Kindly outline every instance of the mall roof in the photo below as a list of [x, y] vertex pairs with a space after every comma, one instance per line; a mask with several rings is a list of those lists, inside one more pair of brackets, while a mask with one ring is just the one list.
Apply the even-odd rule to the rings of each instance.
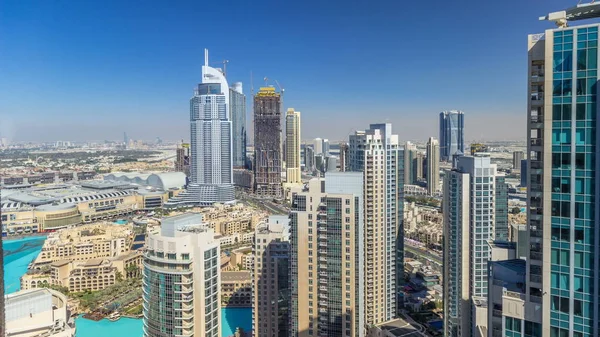
[[113, 173], [104, 176], [104, 180], [113, 181], [120, 181], [138, 185], [154, 187], [159, 189], [166, 190], [178, 188], [182, 188], [186, 183], [186, 175], [181, 172], [164, 172], [162, 173], [145, 174], [143, 173]]

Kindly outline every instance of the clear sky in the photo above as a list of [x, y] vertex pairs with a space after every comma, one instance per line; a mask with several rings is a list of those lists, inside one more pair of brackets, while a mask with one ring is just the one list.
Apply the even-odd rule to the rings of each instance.
[[[250, 72], [254, 74], [254, 88], [264, 85], [263, 77], [275, 78], [286, 90], [284, 108], [292, 107], [302, 112], [303, 139], [318, 137], [343, 139], [354, 130], [366, 128], [370, 122], [390, 121], [402, 140], [421, 140], [437, 135], [438, 112], [456, 108], [465, 111], [466, 139], [525, 139], [527, 34], [540, 32], [554, 26], [549, 22], [539, 22], [537, 17], [575, 5], [577, 1], [552, 0], [366, 1], [264, 0], [193, 1], [107, 0], [99, 1], [3, 0], [0, 9], [0, 133], [15, 140], [120, 140], [124, 131], [134, 139], [189, 139], [189, 99], [200, 76], [204, 48], [209, 48], [211, 62], [216, 67], [224, 58], [230, 61], [227, 69], [229, 82], [243, 81], [245, 93], [250, 94]], [[248, 124], [251, 129], [252, 119], [249, 98]]]

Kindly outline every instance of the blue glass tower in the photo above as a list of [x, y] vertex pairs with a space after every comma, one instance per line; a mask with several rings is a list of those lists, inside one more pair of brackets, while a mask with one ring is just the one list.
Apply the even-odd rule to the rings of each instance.
[[460, 151], [461, 153], [465, 153], [464, 142], [464, 114], [462, 111], [452, 110], [450, 111], [444, 111], [440, 113], [439, 131], [440, 147], [440, 159], [443, 161], [450, 161], [453, 155]]

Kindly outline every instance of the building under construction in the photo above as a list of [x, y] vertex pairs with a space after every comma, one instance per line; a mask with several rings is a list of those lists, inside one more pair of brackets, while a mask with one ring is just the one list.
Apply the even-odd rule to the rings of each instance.
[[255, 153], [254, 176], [254, 190], [257, 195], [276, 198], [282, 198], [282, 184], [281, 177], [282, 167], [281, 118], [282, 102], [280, 93], [276, 92], [274, 87], [262, 87], [254, 98], [254, 143]]

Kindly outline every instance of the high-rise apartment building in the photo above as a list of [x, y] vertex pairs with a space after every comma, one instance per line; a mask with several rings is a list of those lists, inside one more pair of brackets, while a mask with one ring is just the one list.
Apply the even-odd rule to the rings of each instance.
[[286, 179], [286, 183], [297, 184], [302, 183], [301, 174], [301, 113], [292, 108], [288, 108], [286, 116], [286, 172], [287, 170]]
[[397, 135], [392, 134], [392, 124], [371, 124], [369, 129], [365, 131], [358, 131], [349, 137], [349, 171], [363, 172], [364, 182], [365, 216], [364, 224], [365, 228], [365, 265], [366, 324], [377, 324], [394, 318], [397, 311], [397, 298], [399, 293], [400, 281], [398, 275], [402, 275], [403, 265], [403, 199], [404, 177], [404, 160], [403, 150], [399, 143]]
[[323, 155], [328, 156], [329, 156], [330, 150], [330, 144], [328, 139], [323, 139], [323, 146], [322, 151], [323, 149]]
[[246, 122], [246, 97], [243, 93], [242, 82], [234, 82], [229, 90], [229, 99], [230, 115], [232, 123], [232, 147], [233, 152], [232, 159], [234, 168], [246, 168], [246, 162], [247, 133]]
[[[325, 178], [315, 178], [309, 181], [307, 189], [293, 195], [290, 218], [291, 240], [290, 279], [292, 283], [292, 307], [290, 321], [290, 336], [306, 337], [313, 336], [334, 336], [349, 337], [364, 336], [365, 328], [365, 304], [372, 300], [370, 295], [364, 293], [365, 271], [366, 263], [364, 259], [365, 249], [364, 242], [365, 234], [363, 207], [363, 174], [358, 172], [328, 172]], [[376, 302], [377, 306], [382, 306], [383, 302]], [[376, 248], [371, 246], [370, 253]]]
[[598, 39], [599, 23], [569, 27], [568, 21], [600, 17], [600, 5], [594, 2], [547, 15], [546, 19], [556, 22], [559, 28], [546, 30], [544, 34], [528, 35], [528, 143], [529, 165], [527, 174], [529, 253], [526, 263], [527, 281], [525, 298], [528, 306], [538, 305], [535, 314], [523, 317], [505, 311], [505, 319], [530, 324], [541, 324], [542, 336], [588, 337], [600, 335], [600, 258], [599, 194], [597, 125], [598, 121]]
[[[443, 206], [444, 212], [444, 278], [443, 282], [444, 292], [444, 337], [476, 336], [477, 307], [488, 298], [488, 262], [490, 255], [488, 240], [493, 240], [495, 235], [496, 187], [496, 164], [491, 164], [489, 154], [476, 154], [472, 157], [468, 156], [458, 157], [456, 168], [445, 173]], [[487, 311], [482, 318], [487, 317]]]
[[266, 196], [276, 198], [282, 198], [283, 194], [281, 182], [282, 164], [281, 113], [281, 94], [275, 91], [274, 87], [261, 87], [259, 91], [254, 98], [254, 137], [255, 159], [254, 169], [255, 177], [254, 181], [255, 187], [255, 193], [260, 196]]
[[289, 277], [291, 272], [290, 267], [290, 229], [288, 216], [270, 216], [267, 222], [259, 224], [255, 230], [255, 238], [253, 248], [254, 255], [253, 284], [253, 335], [257, 337], [289, 337], [290, 311], [290, 282]]
[[215, 239], [213, 230], [202, 224], [202, 214], [188, 213], [181, 215], [163, 218], [159, 234], [149, 234], [146, 244], [146, 251], [144, 255], [143, 284], [143, 332], [145, 337], [194, 336], [207, 337], [221, 337], [220, 290], [220, 254], [219, 241]]
[[515, 169], [520, 169], [521, 161], [523, 158], [524, 160], [524, 152], [522, 151], [514, 151], [513, 154], [513, 161], [512, 168]]
[[229, 112], [229, 100], [230, 90], [224, 75], [221, 70], [213, 68], [208, 65], [208, 51], [205, 50], [205, 64], [202, 68], [202, 81], [197, 87], [193, 96], [190, 101], [191, 141], [191, 153], [190, 176], [191, 183], [187, 190], [187, 194], [181, 196], [185, 203], [208, 205], [218, 202], [229, 202], [234, 200], [234, 192], [232, 166], [232, 125]]
[[423, 152], [418, 151], [416, 154], [416, 157], [412, 163], [413, 167], [414, 174], [416, 179], [412, 184], [416, 183], [421, 180], [425, 177], [423, 169], [424, 169], [424, 156]]
[[304, 149], [304, 170], [309, 173], [314, 171], [315, 169], [315, 154], [314, 149], [311, 145], [307, 144], [305, 144]]
[[439, 127], [440, 156], [442, 161], [451, 161], [453, 156], [458, 152], [463, 155], [465, 150], [464, 139], [464, 114], [462, 111], [453, 110], [449, 111], [440, 112]]
[[427, 143], [427, 191], [429, 195], [433, 195], [437, 193], [439, 189], [439, 179], [440, 175], [439, 168], [440, 148], [438, 140], [432, 137], [430, 137]]
[[404, 176], [405, 184], [414, 184], [418, 181], [417, 174], [417, 163], [416, 165], [418, 151], [416, 145], [410, 142], [406, 142], [404, 146]]

